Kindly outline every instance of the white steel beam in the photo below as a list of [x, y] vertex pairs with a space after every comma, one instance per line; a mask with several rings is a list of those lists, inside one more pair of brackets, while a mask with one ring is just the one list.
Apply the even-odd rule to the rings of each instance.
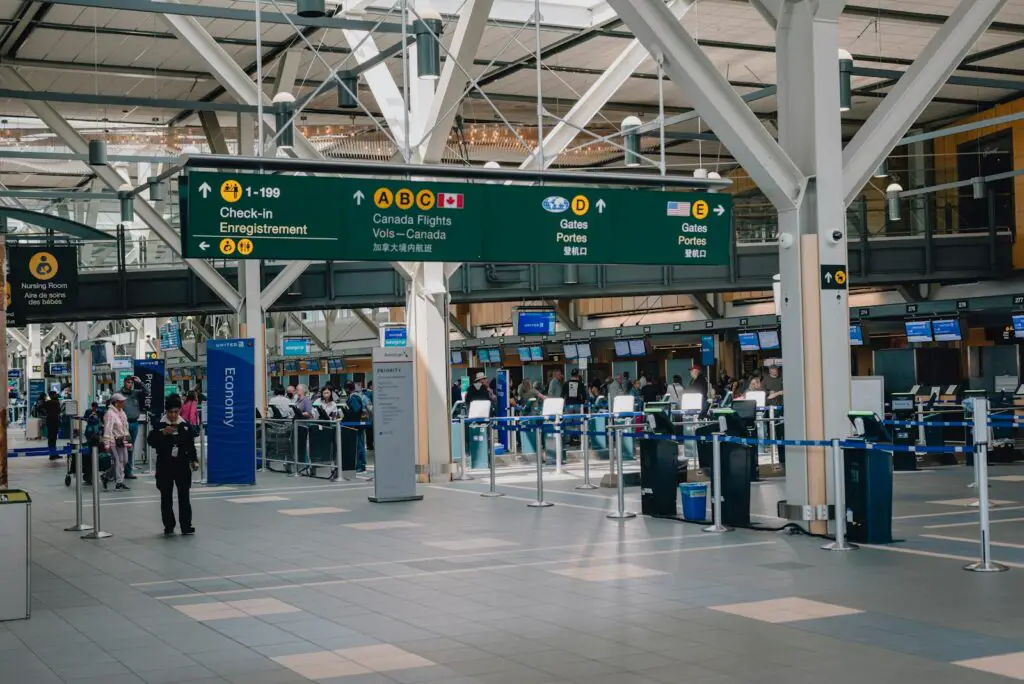
[[[88, 154], [88, 144], [62, 115], [46, 102], [38, 101], [25, 101], [26, 105], [76, 154]], [[238, 292], [209, 262], [199, 259], [185, 259], [186, 264], [219, 298], [235, 310], [241, 304], [241, 298]], [[182, 254], [181, 237], [147, 201], [137, 196], [133, 203], [135, 214], [162, 240], [178, 255]], [[128, 181], [109, 165], [91, 167], [96, 176], [114, 191]], [[29, 83], [11, 67], [0, 67], [0, 79], [23, 90], [33, 90]]]
[[283, 92], [290, 93], [294, 95], [298, 72], [304, 50], [295, 48], [285, 51], [279, 60], [277, 66], [274, 84], [274, 90], [275, 94]]
[[[194, 17], [164, 14], [160, 16], [174, 34], [185, 43], [191, 46], [207, 66], [210, 72], [223, 87], [240, 103], [256, 107], [261, 96], [266, 107], [263, 125], [274, 132], [274, 121], [271, 98], [262, 93], [255, 83], [224, 49], [218, 44]], [[299, 157], [310, 159], [319, 159], [324, 158], [297, 129], [294, 133], [294, 150]]]
[[[391, 73], [386, 62], [381, 62], [361, 74], [365, 80], [400, 150], [405, 149], [404, 132], [405, 101], [394, 78]], [[379, 53], [375, 40], [366, 31], [342, 30], [343, 35], [352, 50], [357, 62], [362, 64], [377, 57]]]
[[263, 290], [261, 296], [261, 304], [264, 311], [269, 311], [271, 307], [288, 289], [312, 262], [310, 261], [294, 261], [287, 264]]
[[373, 335], [379, 339], [380, 332], [380, 328], [377, 322], [374, 321], [366, 312], [361, 309], [352, 309], [353, 315], [363, 323], [373, 334]]
[[468, 83], [467, 74], [479, 47], [494, 0], [467, 0], [465, 7], [461, 11], [431, 104], [428, 115], [424, 123], [425, 138], [418, 146], [417, 153], [420, 163], [440, 163], [442, 159], [452, 127], [458, 111], [458, 105]]
[[985, 31], [1005, 4], [1007, 0], [961, 0], [959, 5], [933, 37], [925, 49], [859, 130], [844, 150], [843, 157], [845, 200], [847, 207], [854, 201], [879, 164], [915, 122], [952, 73]]
[[27, 351], [29, 350], [30, 344], [27, 336], [19, 330], [12, 328], [6, 328], [8, 335], [19, 345]]
[[[650, 55], [647, 49], [639, 39], [633, 39], [598, 79], [579, 99], [566, 115], [545, 137], [543, 143], [543, 169], [551, 166], [585, 126], [589, 123]], [[694, 4], [695, 0], [673, 0], [669, 7], [675, 18], [680, 20]], [[520, 165], [520, 169], [535, 168], [541, 148], [537, 147]]]
[[664, 4], [658, 0], [607, 0], [652, 55], [663, 55], [664, 69], [674, 84], [694, 102], [695, 107], [726, 147], [778, 210], [783, 211], [797, 206], [803, 193], [806, 180], [794, 163], [766, 130], [751, 110]]
[[779, 18], [784, 0], [749, 0], [750, 3], [773, 29], [777, 28]]

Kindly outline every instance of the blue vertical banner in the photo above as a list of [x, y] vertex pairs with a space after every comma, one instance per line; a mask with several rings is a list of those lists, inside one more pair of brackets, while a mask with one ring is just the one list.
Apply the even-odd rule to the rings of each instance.
[[[505, 369], [497, 370], [495, 390], [497, 399], [496, 414], [497, 417], [507, 417], [510, 412], [510, 384], [509, 371]], [[500, 422], [498, 432], [498, 441], [500, 445], [507, 453], [509, 445], [509, 433], [506, 427], [507, 423]]]
[[34, 408], [40, 397], [46, 393], [46, 386], [45, 379], [39, 378], [28, 380], [28, 395], [27, 402], [28, 410], [30, 411]]
[[715, 365], [715, 351], [716, 335], [702, 335], [701, 340], [701, 360], [702, 366], [707, 367]]
[[207, 440], [207, 480], [209, 485], [254, 485], [256, 481], [256, 421], [254, 389], [255, 375], [254, 340], [250, 339], [217, 339], [207, 341], [207, 401], [205, 408]]
[[134, 375], [140, 379], [144, 395], [140, 406], [141, 412], [147, 415], [150, 425], [163, 415], [166, 378], [165, 361], [161, 359], [135, 359], [133, 369]]

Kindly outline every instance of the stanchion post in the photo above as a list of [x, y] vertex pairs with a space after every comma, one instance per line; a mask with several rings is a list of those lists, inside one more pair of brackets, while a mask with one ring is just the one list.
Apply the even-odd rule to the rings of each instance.
[[74, 525], [65, 529], [65, 531], [73, 531], [78, 532], [92, 530], [93, 526], [83, 523], [83, 492], [82, 488], [83, 470], [84, 465], [81, 450], [75, 440], [75, 432], [72, 426], [71, 443], [71, 448], [75, 465], [75, 504], [76, 508], [75, 517], [76, 521]]
[[712, 464], [712, 478], [713, 522], [710, 526], [703, 528], [703, 532], [716, 533], [724, 533], [732, 530], [722, 524], [722, 498], [721, 457], [721, 433], [713, 433], [712, 438], [713, 457]]
[[291, 477], [299, 477], [299, 468], [298, 455], [299, 451], [298, 444], [298, 420], [294, 420], [292, 423], [292, 445], [293, 467], [293, 471], [288, 475]]
[[614, 430], [615, 444], [614, 448], [617, 471], [617, 510], [606, 515], [607, 518], [617, 520], [624, 520], [631, 519], [636, 517], [636, 513], [625, 510], [625, 501], [624, 480], [622, 451], [623, 447], [623, 431], [626, 427], [617, 425]]
[[336, 454], [335, 465], [335, 471], [331, 478], [331, 481], [337, 483], [342, 481], [342, 435], [341, 420], [334, 420], [335, 432], [335, 450]]
[[[490, 425], [488, 422], [487, 429], [487, 438], [486, 442], [489, 473], [489, 490], [481, 494], [482, 497], [489, 498], [495, 498], [504, 496], [504, 494], [496, 491], [496, 459], [494, 458], [490, 433]], [[464, 453], [463, 458], [466, 458]]]
[[845, 470], [844, 456], [838, 439], [832, 439], [831, 448], [833, 464], [835, 521], [835, 540], [823, 546], [823, 549], [833, 551], [845, 551], [854, 550], [859, 547], [847, 542], [846, 537]]
[[991, 561], [987, 458], [990, 432], [988, 424], [988, 399], [976, 398], [974, 402], [974, 421], [973, 430], [975, 454], [975, 461], [977, 472], [977, 487], [979, 495], [980, 539], [981, 557], [979, 561], [965, 566], [965, 570], [976, 572], [1002, 572], [1008, 570], [1007, 566]]
[[778, 463], [778, 446], [774, 442], [776, 441], [777, 429], [775, 419], [775, 415], [776, 409], [775, 405], [769, 405], [768, 410], [768, 416], [769, 420], [768, 425], [768, 430], [769, 440], [774, 443], [769, 447], [769, 451], [773, 468], [773, 470]]
[[[547, 502], [544, 500], [543, 479], [543, 470], [545, 455], [543, 450], [538, 450], [537, 465], [537, 500], [527, 504], [528, 507], [541, 508], [554, 506], [552, 502]], [[561, 446], [560, 435], [556, 434], [555, 446], [556, 450], [555, 461], [556, 459], [556, 468], [559, 458], [558, 451]], [[543, 429], [544, 425], [543, 420], [538, 423], [538, 442], [540, 445], [544, 433]], [[552, 424], [557, 427], [558, 423], [558, 416]]]
[[469, 474], [468, 470], [467, 461], [468, 456], [467, 443], [469, 436], [465, 416], [460, 416], [458, 420], [459, 421], [461, 438], [460, 441], [460, 462], [459, 475], [453, 479], [459, 481], [465, 481], [474, 480], [475, 478]]
[[[207, 452], [205, 438], [205, 430], [204, 423], [200, 421], [198, 427], [198, 438], [199, 446], [198, 450], [199, 456], [199, 473], [200, 477], [199, 484], [205, 486], [208, 482], [208, 475]], [[263, 453], [265, 459], [265, 438], [266, 426], [264, 422], [263, 427]]]
[[91, 452], [92, 458], [93, 502], [92, 501], [93, 513], [93, 522], [91, 531], [81, 536], [84, 539], [102, 539], [114, 536], [110, 533], [102, 531], [100, 519], [100, 491], [101, 489], [99, 476], [99, 452], [97, 447], [93, 447]]
[[926, 439], [924, 421], [924, 402], [918, 402], [916, 416], [918, 424], [918, 439], [917, 441], [918, 445], [926, 445]]
[[564, 443], [562, 433], [562, 415], [555, 415], [553, 426], [555, 447], [555, 474], [561, 474]]
[[575, 489], [580, 490], [592, 490], [599, 487], [591, 483], [590, 478], [589, 430], [589, 418], [585, 413], [581, 426], [581, 447], [584, 470], [584, 480], [583, 484], [576, 486]]
[[[263, 419], [262, 424], [261, 436], [260, 437], [261, 458], [257, 468], [257, 472], [262, 472], [267, 465], [268, 454], [267, 449], [267, 419]], [[202, 435], [202, 423], [200, 423], [200, 432]]]

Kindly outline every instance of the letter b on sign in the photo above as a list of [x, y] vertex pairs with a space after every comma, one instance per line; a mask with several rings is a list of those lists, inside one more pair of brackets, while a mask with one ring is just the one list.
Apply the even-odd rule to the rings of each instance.
[[395, 202], [399, 209], [403, 210], [407, 210], [411, 208], [415, 201], [415, 195], [411, 190], [405, 189], [400, 189], [395, 196]]

